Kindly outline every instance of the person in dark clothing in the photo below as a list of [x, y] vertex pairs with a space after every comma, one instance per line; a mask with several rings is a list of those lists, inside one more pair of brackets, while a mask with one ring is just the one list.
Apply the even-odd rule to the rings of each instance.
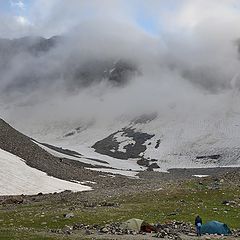
[[195, 219], [195, 224], [196, 228], [197, 236], [201, 236], [201, 232], [202, 220], [200, 216], [198, 215]]

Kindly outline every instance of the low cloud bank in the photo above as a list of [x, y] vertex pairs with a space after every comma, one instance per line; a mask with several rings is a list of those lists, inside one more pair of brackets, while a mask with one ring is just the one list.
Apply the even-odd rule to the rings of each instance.
[[[237, 26], [240, 19], [237, 1], [187, 1], [183, 1], [174, 8], [166, 2], [159, 4], [155, 1], [141, 1], [141, 5], [152, 17], [159, 29], [151, 33], [136, 23], [136, 13], [130, 5], [126, 5], [123, 1], [117, 1], [109, 5], [109, 1], [94, 1], [90, 4], [85, 1], [74, 1], [73, 5], [62, 3], [58, 1], [46, 1], [40, 0], [42, 8], [33, 7], [33, 11], [38, 18], [38, 23], [34, 19], [32, 24], [25, 33], [33, 36], [16, 40], [0, 40], [0, 69], [1, 75], [0, 84], [1, 115], [11, 122], [25, 122], [27, 115], [30, 122], [42, 122], [62, 121], [66, 122], [101, 120], [110, 122], [122, 116], [133, 117], [144, 113], [157, 112], [159, 116], [172, 118], [179, 114], [183, 116], [190, 111], [196, 117], [211, 116], [221, 112], [238, 111], [237, 101], [240, 84], [239, 67], [239, 43], [240, 31]], [[128, 79], [118, 83], [110, 80], [109, 74], [114, 70], [119, 62], [131, 67], [133, 74], [123, 75]], [[85, 14], [78, 16], [76, 9]], [[47, 36], [47, 39], [35, 36]], [[43, 7], [46, 11], [40, 11]], [[53, 35], [57, 37], [49, 38]]]

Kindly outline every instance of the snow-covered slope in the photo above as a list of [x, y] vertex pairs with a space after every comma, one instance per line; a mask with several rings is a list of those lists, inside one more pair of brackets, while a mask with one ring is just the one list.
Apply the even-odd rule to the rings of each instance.
[[38, 170], [30, 167], [26, 165], [24, 161], [18, 157], [5, 151], [0, 148], [0, 166], [1, 164], [0, 173], [0, 195], [19, 195], [23, 194], [30, 195], [40, 193], [38, 192], [47, 193], [60, 192], [65, 190], [78, 191], [84, 191], [91, 190], [91, 187], [86, 186], [76, 183], [66, 181], [49, 176], [45, 173]]
[[[146, 170], [149, 165], [156, 163], [160, 167], [155, 171], [166, 171], [171, 168], [195, 168], [218, 167], [233, 167], [240, 166], [240, 128], [238, 124], [240, 117], [235, 111], [219, 114], [214, 113], [206, 115], [188, 114], [181, 114], [173, 110], [168, 112], [168, 115], [162, 116], [157, 115], [153, 118], [149, 115], [149, 120], [139, 121], [115, 121], [108, 125], [100, 125], [97, 123], [90, 125], [81, 131], [77, 131], [78, 124], [63, 125], [65, 127], [48, 130], [46, 134], [40, 131], [34, 136], [41, 141], [50, 143], [56, 146], [76, 151], [83, 156], [79, 159], [74, 159], [85, 163], [96, 164], [98, 163], [92, 159], [96, 159], [107, 162], [101, 166], [105, 167], [110, 167], [124, 171], [131, 169], [133, 171], [131, 175], [137, 171]], [[148, 162], [143, 164], [137, 160], [146, 159]], [[69, 136], [67, 132], [73, 132]]]

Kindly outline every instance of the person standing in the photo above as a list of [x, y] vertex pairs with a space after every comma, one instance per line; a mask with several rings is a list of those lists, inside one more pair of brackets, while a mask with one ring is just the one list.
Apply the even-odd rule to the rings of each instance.
[[201, 232], [202, 220], [200, 216], [198, 215], [195, 219], [195, 223], [197, 236], [201, 236]]

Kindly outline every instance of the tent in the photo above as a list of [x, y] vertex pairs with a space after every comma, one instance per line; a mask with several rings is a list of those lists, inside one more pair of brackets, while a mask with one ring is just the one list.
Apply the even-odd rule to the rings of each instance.
[[201, 233], [204, 234], [212, 234], [227, 235], [231, 234], [231, 232], [229, 228], [226, 224], [216, 221], [211, 221], [207, 222], [208, 223], [202, 225], [201, 229]]
[[123, 226], [122, 226], [124, 229], [131, 230], [139, 232], [141, 229], [141, 227], [144, 221], [140, 219], [139, 219], [134, 218], [130, 219], [123, 223]]
[[155, 231], [155, 228], [154, 227], [143, 220], [134, 218], [133, 218], [131, 219], [130, 219], [123, 223], [121, 227], [124, 229], [125, 229], [138, 232], [142, 231], [143, 232], [150, 232]]

